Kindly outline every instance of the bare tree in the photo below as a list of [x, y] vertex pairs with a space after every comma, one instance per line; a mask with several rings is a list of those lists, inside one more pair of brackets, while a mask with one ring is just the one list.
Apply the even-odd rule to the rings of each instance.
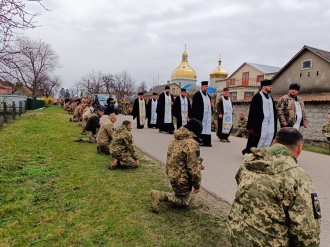
[[41, 78], [40, 89], [43, 93], [43, 95], [47, 97], [51, 96], [55, 96], [58, 91], [58, 90], [61, 85], [61, 78], [58, 76], [52, 76], [46, 75], [42, 77]]
[[148, 87], [145, 81], [142, 81], [139, 85], [137, 89], [138, 92], [141, 92], [146, 93], [148, 89]]
[[120, 98], [132, 98], [133, 94], [134, 96], [135, 88], [135, 82], [131, 77], [126, 70], [116, 74], [115, 77], [115, 88], [114, 88], [116, 96]]
[[10, 50], [13, 51], [10, 55], [10, 61], [5, 72], [6, 77], [19, 83], [23, 84], [32, 91], [32, 97], [36, 97], [36, 92], [41, 89], [41, 85], [45, 80], [46, 77], [50, 78], [51, 73], [60, 67], [59, 62], [59, 57], [50, 45], [40, 39], [37, 40], [33, 40], [27, 37], [20, 37], [14, 43]]
[[104, 83], [103, 76], [101, 71], [97, 72], [93, 71], [92, 72], [81, 78], [77, 85], [79, 87], [81, 91], [85, 92], [88, 94], [97, 94], [104, 93], [105, 88]]
[[161, 78], [159, 74], [152, 76], [151, 79], [153, 81], [149, 82], [149, 83], [151, 87], [151, 89], [152, 89], [160, 85], [161, 85]]
[[104, 84], [105, 89], [107, 94], [114, 93], [115, 83], [115, 81], [113, 75], [109, 74], [105, 74], [103, 75], [102, 76], [102, 80]]
[[72, 98], [73, 97], [77, 97], [75, 96], [79, 97], [77, 88], [75, 87], [71, 87], [70, 89], [69, 87], [69, 92]]
[[47, 10], [45, 6], [40, 2], [43, 0], [0, 0], [0, 61], [4, 63], [6, 55], [8, 55], [8, 51], [7, 49], [10, 43], [14, 39], [15, 31], [20, 30], [32, 29], [37, 27], [37, 23], [34, 19], [41, 14], [40, 12], [36, 13], [30, 13], [26, 11], [26, 6], [27, 2], [37, 2], [42, 8]]

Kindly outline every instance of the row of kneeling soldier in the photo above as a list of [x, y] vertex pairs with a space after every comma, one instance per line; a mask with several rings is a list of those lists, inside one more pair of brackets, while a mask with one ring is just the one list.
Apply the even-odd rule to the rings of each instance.
[[100, 118], [104, 115], [104, 111], [100, 109], [95, 113], [91, 114], [87, 119], [86, 124], [84, 130], [87, 134], [87, 138], [83, 138], [79, 137], [74, 140], [74, 142], [80, 142], [97, 143], [97, 153], [100, 154], [112, 155], [112, 160], [109, 165], [109, 169], [113, 170], [114, 169], [123, 167], [128, 168], [137, 168], [140, 164], [138, 159], [131, 132], [131, 122], [127, 120], [123, 121], [122, 125], [116, 128], [115, 129], [114, 123], [116, 122], [117, 118], [114, 113], [110, 114], [108, 118], [100, 124]]

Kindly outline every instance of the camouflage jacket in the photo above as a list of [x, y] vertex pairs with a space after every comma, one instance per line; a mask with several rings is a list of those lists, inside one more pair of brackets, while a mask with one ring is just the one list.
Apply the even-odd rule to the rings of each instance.
[[82, 117], [80, 116], [80, 112], [81, 106], [79, 105], [75, 107], [74, 110], [74, 116], [77, 117]]
[[324, 124], [322, 128], [322, 135], [324, 136], [328, 135], [330, 138], [330, 122], [328, 122]]
[[113, 135], [113, 139], [110, 144], [110, 154], [115, 157], [120, 156], [124, 153], [130, 153], [134, 160], [138, 159], [137, 155], [132, 136], [131, 131], [130, 129], [123, 125], [122, 125], [118, 127], [117, 127]]
[[311, 247], [318, 246], [320, 242], [319, 237], [321, 220], [320, 215], [314, 212], [313, 203], [319, 204], [317, 200], [312, 199], [315, 189], [308, 173], [296, 164], [296, 160], [286, 148], [280, 144], [276, 144], [266, 149], [261, 149], [251, 148], [252, 153], [245, 158], [236, 175], [236, 180], [238, 185], [235, 197], [229, 217], [229, 229], [233, 246], [307, 246]]
[[[282, 96], [279, 100], [277, 104], [277, 108], [278, 116], [281, 126], [282, 126], [282, 122], [287, 122], [288, 126], [292, 127], [295, 123], [297, 118], [296, 113], [295, 100], [289, 93], [286, 95]], [[302, 100], [298, 95], [297, 97], [301, 107], [302, 113], [302, 121], [300, 125], [301, 126], [302, 126], [307, 123], [307, 119], [304, 104]]]
[[113, 138], [114, 124], [108, 117], [102, 124], [101, 122], [100, 128], [97, 134], [96, 140], [98, 145], [101, 146], [108, 146]]
[[180, 195], [186, 195], [191, 192], [193, 186], [196, 189], [200, 189], [201, 181], [201, 162], [199, 144], [194, 138], [196, 138], [196, 135], [185, 127], [181, 127], [175, 132], [174, 137], [175, 138], [169, 145], [167, 153], [166, 170], [168, 177], [170, 181], [175, 194]]
[[247, 117], [244, 117], [244, 119], [239, 119], [237, 127], [240, 128], [247, 129], [247, 121], [248, 123]]

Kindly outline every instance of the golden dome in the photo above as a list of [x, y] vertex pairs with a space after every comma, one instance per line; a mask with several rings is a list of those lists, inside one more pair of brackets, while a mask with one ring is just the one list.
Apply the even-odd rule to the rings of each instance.
[[225, 70], [223, 68], [221, 65], [222, 60], [220, 58], [218, 61], [218, 65], [216, 69], [212, 71], [209, 75], [210, 75], [210, 78], [227, 78], [228, 74], [229, 73]]
[[173, 71], [171, 75], [171, 79], [179, 78], [183, 78], [196, 79], [197, 77], [196, 72], [189, 66], [188, 61], [188, 54], [185, 49], [185, 51], [182, 54], [182, 61], [180, 65], [175, 69]]

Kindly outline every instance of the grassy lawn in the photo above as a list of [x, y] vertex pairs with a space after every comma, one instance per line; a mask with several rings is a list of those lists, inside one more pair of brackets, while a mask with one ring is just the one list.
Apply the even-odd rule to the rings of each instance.
[[190, 208], [179, 209], [165, 203], [161, 204], [159, 215], [151, 212], [150, 189], [170, 190], [163, 166], [140, 153], [141, 167], [134, 170], [108, 170], [107, 166], [111, 160], [110, 156], [96, 155], [96, 145], [87, 143], [74, 143], [73, 139], [79, 136], [81, 127], [69, 122], [69, 115], [57, 106], [52, 106], [41, 111], [31, 112], [0, 130], [0, 246], [138, 246], [228, 246], [226, 223], [226, 209], [218, 207], [218, 201], [210, 203], [203, 199], [203, 194], [195, 196]]
[[317, 153], [328, 155], [330, 155], [329, 153], [329, 149], [324, 148], [320, 147], [318, 147], [310, 145], [304, 144], [303, 146], [303, 150], [304, 150]]

